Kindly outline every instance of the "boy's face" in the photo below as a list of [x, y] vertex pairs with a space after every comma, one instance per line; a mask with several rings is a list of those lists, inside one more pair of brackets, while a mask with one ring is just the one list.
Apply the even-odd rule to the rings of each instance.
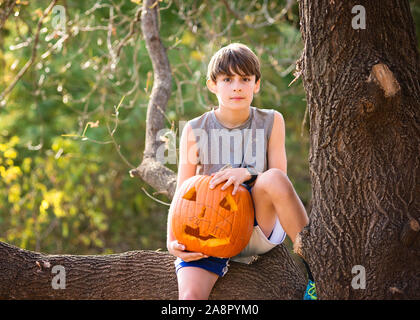
[[254, 94], [258, 93], [260, 86], [260, 79], [255, 83], [255, 75], [249, 76], [242, 76], [234, 73], [233, 76], [219, 74], [214, 83], [211, 79], [207, 80], [207, 86], [211, 92], [217, 96], [219, 105], [233, 109], [249, 108], [253, 99]]

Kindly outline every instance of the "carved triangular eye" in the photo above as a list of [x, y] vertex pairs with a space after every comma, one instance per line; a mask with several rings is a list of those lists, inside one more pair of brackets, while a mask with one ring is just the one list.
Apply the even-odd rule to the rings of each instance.
[[238, 209], [238, 207], [234, 199], [229, 192], [220, 202], [219, 205], [225, 209], [231, 211], [237, 211]]
[[186, 192], [183, 197], [183, 199], [189, 200], [191, 201], [195, 201], [196, 199], [196, 192], [197, 194], [195, 186], [194, 186]]

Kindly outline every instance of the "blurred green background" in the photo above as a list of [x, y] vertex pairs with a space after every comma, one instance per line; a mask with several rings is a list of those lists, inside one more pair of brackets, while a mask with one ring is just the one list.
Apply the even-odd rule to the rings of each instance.
[[[26, 249], [52, 253], [85, 254], [106, 254], [141, 249], [166, 250], [166, 223], [168, 206], [154, 200], [145, 193], [153, 194], [154, 190], [141, 180], [129, 176], [128, 171], [140, 164], [144, 147], [146, 110], [153, 80], [152, 68], [138, 22], [133, 25], [135, 32], [128, 38], [130, 27], [142, 0], [120, 1], [57, 1], [57, 6], [44, 20], [39, 32], [39, 41], [33, 63], [0, 104], [0, 240]], [[160, 33], [168, 54], [173, 76], [172, 95], [166, 110], [166, 127], [173, 130], [179, 140], [178, 124], [209, 110], [217, 101], [205, 88], [206, 67], [212, 54], [221, 47], [231, 42], [244, 42], [260, 56], [262, 67], [262, 88], [252, 104], [257, 107], [276, 109], [282, 113], [286, 122], [286, 145], [288, 160], [288, 174], [304, 204], [309, 209], [311, 190], [308, 168], [308, 123], [305, 119], [305, 96], [300, 78], [289, 87], [294, 78], [295, 63], [303, 50], [299, 27], [298, 7], [296, 1], [165, 1], [160, 1]], [[17, 74], [31, 58], [38, 23], [49, 1], [21, 1], [17, 4], [0, 32], [0, 93], [12, 84]], [[412, 0], [411, 5], [418, 36], [420, 24], [420, 2]], [[169, 198], [155, 194], [157, 199], [169, 204]], [[168, 165], [175, 173], [177, 165]]]

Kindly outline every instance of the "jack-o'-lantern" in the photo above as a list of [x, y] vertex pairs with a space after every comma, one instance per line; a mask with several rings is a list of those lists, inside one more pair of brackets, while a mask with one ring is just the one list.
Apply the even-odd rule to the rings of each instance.
[[240, 185], [236, 193], [232, 196], [233, 184], [221, 191], [224, 183], [220, 183], [213, 189], [208, 188], [212, 176], [196, 175], [184, 181], [175, 194], [169, 210], [169, 217], [173, 234], [178, 241], [184, 245], [188, 251], [199, 252], [211, 256], [225, 258], [232, 257], [240, 253], [248, 243], [253, 229], [254, 209], [251, 196], [246, 188]]

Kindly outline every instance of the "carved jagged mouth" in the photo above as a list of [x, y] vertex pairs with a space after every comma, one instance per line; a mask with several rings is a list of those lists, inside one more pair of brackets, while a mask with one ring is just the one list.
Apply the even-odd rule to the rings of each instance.
[[204, 236], [200, 235], [200, 229], [199, 227], [195, 228], [193, 228], [187, 225], [184, 230], [185, 233], [192, 236], [204, 241], [211, 239], [214, 239], [217, 238], [211, 235]]
[[227, 245], [230, 243], [230, 238], [227, 237], [223, 238], [218, 238], [210, 234], [208, 235], [201, 235], [200, 232], [200, 228], [198, 227], [194, 228], [187, 225], [184, 228], [185, 235], [191, 239], [191, 240], [196, 239], [197, 239], [202, 242], [202, 245], [210, 247], [215, 247]]

